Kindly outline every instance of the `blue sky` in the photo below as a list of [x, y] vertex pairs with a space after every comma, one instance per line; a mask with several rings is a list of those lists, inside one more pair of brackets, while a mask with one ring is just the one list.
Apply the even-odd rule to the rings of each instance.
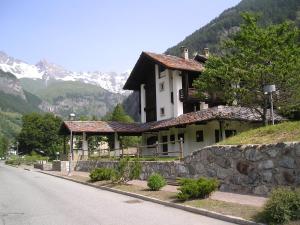
[[133, 67], [139, 55], [143, 50], [161, 53], [170, 47], [176, 44], [190, 34], [216, 17], [224, 10], [237, 4], [241, 0], [121, 0], [25, 0], [0, 0], [1, 11], [0, 16], [0, 49], [11, 56], [33, 64], [42, 59], [61, 65], [68, 69], [75, 71], [93, 71], [93, 70], [122, 72]]

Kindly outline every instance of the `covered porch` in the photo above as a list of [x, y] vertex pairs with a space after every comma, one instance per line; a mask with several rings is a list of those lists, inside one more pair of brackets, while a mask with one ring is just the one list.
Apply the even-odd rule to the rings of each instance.
[[[127, 123], [108, 121], [64, 121], [61, 125], [59, 130], [59, 134], [63, 136], [64, 142], [64, 148], [63, 153], [61, 156], [61, 160], [68, 160], [69, 158], [76, 161], [81, 160], [85, 160], [93, 156], [119, 157], [125, 155], [131, 155], [136, 154], [136, 150], [131, 148], [126, 148], [120, 144], [120, 137], [129, 136], [141, 136], [142, 132], [139, 124], [133, 123]], [[93, 149], [93, 150], [89, 148], [89, 137], [103, 137], [100, 139], [96, 140], [97, 149]], [[109, 146], [109, 140], [111, 146]]]

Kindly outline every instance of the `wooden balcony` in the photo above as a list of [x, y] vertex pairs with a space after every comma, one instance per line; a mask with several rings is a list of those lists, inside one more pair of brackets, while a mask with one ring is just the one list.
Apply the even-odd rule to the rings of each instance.
[[181, 89], [179, 93], [180, 99], [183, 102], [190, 102], [197, 101], [197, 102], [201, 100], [197, 94], [198, 93], [196, 89], [194, 88], [189, 88], [186, 90]]

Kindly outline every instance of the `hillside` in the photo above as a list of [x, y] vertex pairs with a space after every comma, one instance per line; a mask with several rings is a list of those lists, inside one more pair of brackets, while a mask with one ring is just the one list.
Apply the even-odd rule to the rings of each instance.
[[261, 14], [261, 20], [260, 20], [263, 25], [273, 23], [280, 23], [286, 20], [291, 20], [295, 22], [300, 25], [300, 0], [243, 0], [236, 6], [231, 8], [224, 11], [220, 16], [216, 18], [206, 25], [185, 38], [184, 40], [173, 47], [167, 49], [166, 53], [173, 55], [180, 55], [180, 46], [184, 46], [188, 47], [191, 53], [198, 52], [202, 52], [203, 48], [208, 47], [210, 51], [215, 53], [218, 52], [220, 42], [233, 32], [237, 30], [242, 20], [240, 14], [242, 12], [249, 11]]
[[300, 122], [298, 121], [296, 122], [286, 122], [272, 126], [268, 126], [255, 129], [244, 132], [237, 135], [233, 137], [227, 139], [217, 144], [232, 145], [255, 144], [268, 144], [284, 142], [289, 142], [300, 141]]
[[15, 138], [18, 133], [20, 132], [21, 128], [21, 119], [22, 115], [18, 113], [6, 112], [4, 112], [0, 110], [0, 136], [3, 136], [9, 139], [11, 139]]
[[112, 110], [115, 105], [123, 100], [125, 96], [119, 95], [121, 94], [112, 93], [100, 87], [95, 85], [78, 82], [68, 81], [53, 81], [48, 83], [46, 87], [39, 79], [28, 81], [30, 80], [22, 79], [21, 82], [24, 89], [31, 92], [35, 94], [49, 104], [49, 110], [65, 118], [67, 118], [70, 113], [74, 112], [78, 116], [86, 116], [90, 117], [94, 116], [101, 117], [105, 115], [108, 111]]

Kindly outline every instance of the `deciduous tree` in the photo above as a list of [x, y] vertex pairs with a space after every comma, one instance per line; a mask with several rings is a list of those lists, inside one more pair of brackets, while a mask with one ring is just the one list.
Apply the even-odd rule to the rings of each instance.
[[199, 94], [204, 98], [207, 93], [219, 93], [219, 97], [229, 104], [235, 103], [242, 106], [250, 107], [261, 115], [262, 120], [267, 122], [268, 96], [264, 93], [263, 86], [275, 83], [277, 91], [274, 97], [274, 106], [284, 112], [288, 112], [300, 108], [300, 46], [299, 42], [300, 38], [300, 33], [298, 28], [291, 22], [286, 22], [276, 25], [271, 25], [263, 27], [258, 25], [258, 16], [252, 14], [246, 13], [242, 15], [244, 22], [239, 31], [230, 39], [224, 42], [222, 53], [218, 56], [212, 56], [206, 61], [205, 70], [198, 80], [194, 81], [194, 86], [199, 90]]

